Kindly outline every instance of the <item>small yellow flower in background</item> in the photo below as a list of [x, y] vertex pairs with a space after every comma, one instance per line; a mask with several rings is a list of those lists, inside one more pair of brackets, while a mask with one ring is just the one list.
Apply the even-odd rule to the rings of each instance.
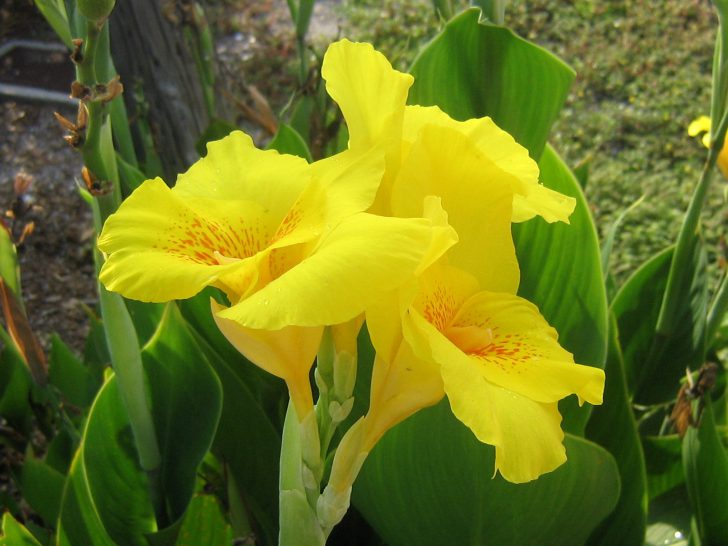
[[[689, 136], [694, 137], [702, 135], [701, 141], [706, 148], [710, 148], [711, 130], [711, 121], [709, 116], [701, 116], [691, 122], [688, 128], [688, 132]], [[725, 142], [717, 159], [717, 165], [725, 178], [728, 178], [728, 146]]]
[[[538, 167], [525, 150], [488, 118], [457, 122], [436, 107], [404, 106], [413, 77], [395, 71], [386, 59], [367, 44], [354, 44], [344, 40], [329, 47], [322, 70], [330, 95], [339, 103], [350, 131], [349, 150], [362, 150], [383, 143], [386, 150], [386, 172], [373, 209], [397, 217], [419, 216], [424, 202], [435, 225], [451, 225], [458, 234], [457, 242], [443, 238], [429, 250], [416, 274], [390, 297], [368, 307], [366, 320], [377, 354], [373, 371], [369, 412], [344, 436], [335, 456], [326, 498], [334, 505], [339, 496], [346, 495], [367, 454], [386, 431], [423, 407], [435, 404], [447, 394], [453, 412], [481, 441], [496, 446], [496, 468], [508, 481], [526, 482], [554, 469], [566, 460], [557, 401], [573, 393], [590, 403], [601, 404], [605, 373], [600, 369], [574, 364], [572, 355], [559, 346], [556, 334], [532, 304], [516, 296], [520, 275], [511, 233], [511, 222], [542, 216], [547, 222], [567, 221], [576, 201], [538, 184]], [[439, 221], [432, 200], [436, 198], [441, 209]]]
[[172, 190], [160, 179], [145, 181], [107, 221], [97, 243], [107, 257], [99, 278], [107, 288], [135, 300], [160, 302], [191, 297], [208, 285], [223, 290], [231, 306], [212, 303], [216, 322], [228, 339], [254, 363], [286, 381], [300, 420], [314, 408], [308, 375], [325, 325], [343, 323], [357, 316], [377, 297], [398, 287], [420, 263], [434, 233], [430, 222], [424, 218], [406, 219], [382, 217], [364, 213], [374, 199], [383, 172], [382, 152], [374, 148], [364, 153], [348, 151], [310, 165], [301, 158], [256, 149], [248, 136], [238, 131], [208, 146], [208, 155], [179, 177]]

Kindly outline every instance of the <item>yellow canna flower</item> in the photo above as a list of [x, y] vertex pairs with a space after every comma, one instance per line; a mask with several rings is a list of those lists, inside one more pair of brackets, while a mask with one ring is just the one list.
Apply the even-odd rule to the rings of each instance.
[[158, 302], [191, 297], [208, 285], [224, 291], [231, 305], [212, 304], [216, 322], [230, 341], [253, 362], [286, 381], [300, 420], [314, 408], [308, 376], [325, 325], [343, 323], [358, 316], [373, 299], [401, 284], [420, 263], [434, 233], [430, 220], [381, 217], [362, 212], [371, 205], [383, 173], [382, 151], [375, 148], [362, 153], [351, 151], [311, 164], [300, 158], [256, 149], [249, 136], [239, 131], [208, 145], [208, 155], [179, 177], [172, 190], [159, 179], [145, 181], [107, 221], [97, 243], [107, 257], [99, 278], [108, 289], [133, 299]]
[[346, 495], [368, 452], [387, 430], [423, 407], [435, 404], [447, 394], [454, 414], [484, 442], [496, 446], [496, 468], [507, 480], [525, 483], [565, 462], [557, 401], [573, 393], [591, 403], [601, 403], [605, 377], [601, 369], [574, 364], [572, 355], [559, 346], [556, 334], [532, 304], [516, 296], [520, 275], [511, 234], [511, 223], [541, 215], [546, 221], [567, 221], [576, 201], [538, 184], [538, 168], [524, 148], [487, 118], [457, 122], [435, 107], [403, 106], [412, 77], [393, 70], [384, 57], [367, 45], [342, 41], [329, 47], [322, 70], [330, 94], [338, 102], [349, 125], [351, 151], [382, 143], [386, 149], [386, 169], [374, 208], [396, 217], [420, 216], [423, 199], [434, 225], [451, 225], [458, 234], [458, 241], [437, 236], [411, 281], [386, 300], [381, 300], [367, 309], [366, 320], [377, 354], [373, 371], [369, 411], [342, 439], [333, 463], [326, 499], [334, 506], [338, 497]]
[[[702, 133], [701, 141], [706, 148], [710, 148], [711, 130], [711, 119], [707, 116], [701, 116], [691, 122], [688, 128], [688, 134], [692, 137], [696, 137]], [[728, 143], [724, 143], [723, 147], [717, 158], [717, 165], [725, 178], [728, 178]]]
[[411, 75], [394, 70], [388, 60], [369, 44], [342, 40], [329, 46], [324, 58], [322, 73], [329, 94], [341, 108], [349, 130], [349, 149], [360, 150], [377, 145], [384, 145], [386, 152], [386, 170], [374, 207], [377, 212], [388, 214], [390, 195], [396, 185], [399, 168], [406, 160], [411, 147], [425, 127], [432, 126], [459, 132], [471, 142], [491, 167], [506, 175], [513, 193], [512, 221], [521, 222], [540, 214], [547, 222], [562, 221], [566, 222], [575, 205], [575, 200], [538, 184], [538, 166], [528, 156], [528, 152], [488, 117], [461, 122], [454, 120], [437, 107], [406, 106], [407, 93], [414, 80]]

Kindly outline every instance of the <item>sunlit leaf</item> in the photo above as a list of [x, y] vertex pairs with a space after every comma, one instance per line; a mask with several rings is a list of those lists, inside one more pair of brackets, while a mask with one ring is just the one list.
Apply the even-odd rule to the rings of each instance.
[[15, 520], [11, 514], [6, 512], [2, 518], [2, 526], [0, 540], [0, 546], [42, 546], [24, 526]]
[[601, 448], [585, 440], [567, 435], [566, 443], [568, 462], [557, 470], [527, 484], [510, 484], [498, 476], [493, 477], [494, 449], [479, 443], [468, 429], [453, 417], [445, 401], [435, 407], [421, 411], [388, 433], [372, 451], [354, 488], [354, 503], [389, 546], [461, 544], [499, 545], [508, 544], [539, 544], [582, 545], [599, 522], [613, 510], [619, 496], [619, 473], [613, 458]]
[[594, 408], [586, 429], [586, 437], [607, 449], [614, 457], [619, 468], [622, 486], [619, 502], [613, 513], [597, 527], [590, 537], [588, 544], [609, 546], [613, 544], [641, 546], [644, 542], [647, 510], [647, 482], [644, 456], [631, 405], [628, 395], [622, 357], [616, 330], [616, 321], [612, 315], [610, 323], [608, 356], [605, 371], [606, 379], [603, 405]]
[[656, 255], [636, 271], [620, 289], [613, 301], [612, 308], [617, 319], [628, 385], [636, 403], [644, 404], [657, 403], [674, 399], [680, 386], [679, 381], [684, 374], [686, 367], [696, 369], [703, 363], [705, 348], [704, 332], [707, 309], [707, 287], [705, 273], [706, 256], [702, 244], [697, 244], [691, 265], [694, 272], [691, 283], [682, 287], [678, 293], [680, 304], [677, 308], [676, 330], [669, 336], [658, 334], [655, 330], [672, 257], [672, 247]]
[[527, 148], [534, 159], [540, 158], [550, 129], [566, 98], [574, 73], [567, 65], [545, 50], [519, 37], [507, 28], [478, 23], [480, 9], [469, 9], [458, 15], [445, 25], [443, 30], [419, 55], [411, 69], [415, 82], [410, 92], [408, 103], [423, 105], [438, 105], [455, 119], [462, 120], [489, 115], [503, 129], [512, 134], [518, 142]]

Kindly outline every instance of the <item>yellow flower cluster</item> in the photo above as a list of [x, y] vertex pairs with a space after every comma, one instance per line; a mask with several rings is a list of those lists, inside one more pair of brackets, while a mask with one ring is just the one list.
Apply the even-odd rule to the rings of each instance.
[[539, 215], [549, 222], [567, 221], [575, 201], [538, 184], [538, 167], [525, 150], [488, 118], [457, 122], [436, 107], [405, 106], [412, 76], [394, 70], [386, 58], [370, 46], [342, 40], [329, 47], [322, 70], [328, 92], [341, 108], [349, 130], [349, 149], [335, 156], [310, 164], [299, 158], [256, 149], [248, 135], [238, 132], [208, 146], [208, 155], [180, 176], [171, 190], [160, 179], [145, 181], [108, 220], [97, 244], [108, 257], [99, 276], [107, 288], [134, 299], [158, 302], [193, 296], [207, 285], [224, 291], [229, 304], [211, 303], [216, 322], [228, 339], [254, 363], [285, 380], [300, 421], [314, 409], [309, 373], [325, 327], [355, 321], [364, 313], [376, 353], [368, 413], [347, 432], [338, 448], [329, 484], [334, 494], [349, 489], [367, 453], [387, 430], [416, 411], [447, 397], [454, 413], [482, 441], [495, 446], [497, 470], [509, 481], [524, 483], [565, 462], [557, 401], [575, 392], [580, 400], [601, 404], [605, 376], [600, 369], [575, 364], [535, 306], [517, 296], [519, 273], [510, 224]]

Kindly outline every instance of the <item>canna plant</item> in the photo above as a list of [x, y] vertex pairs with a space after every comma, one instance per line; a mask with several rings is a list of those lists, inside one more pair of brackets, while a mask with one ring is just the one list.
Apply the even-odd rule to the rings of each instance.
[[[328, 46], [320, 71], [330, 98], [316, 97], [317, 104], [338, 104], [345, 124], [332, 121], [328, 106], [317, 126], [342, 130], [317, 151], [345, 148], [314, 162], [297, 129], [309, 97], [296, 94], [271, 145], [287, 152], [260, 149], [240, 130], [207, 145], [207, 153], [171, 184], [138, 171], [106, 39], [112, 3], [37, 1], [62, 39], [74, 50], [81, 110], [68, 138], [84, 156], [85, 195], [96, 215], [101, 317], [82, 363], [61, 346], [51, 354], [47, 393], [80, 404], [44, 456], [28, 456], [19, 488], [44, 525], [34, 525], [16, 507], [2, 517], [2, 542], [74, 544], [349, 544], [353, 528], [365, 544], [658, 544], [669, 538], [705, 544], [725, 544], [728, 476], [723, 445], [726, 272], [710, 299], [699, 232], [700, 210], [726, 133], [724, 4], [715, 2], [721, 24], [716, 53], [711, 119], [720, 120], [709, 140], [708, 160], [677, 244], [646, 263], [609, 301], [595, 229], [581, 187], [546, 140], [575, 74], [560, 60], [504, 28], [506, 2], [479, 2], [486, 15], [473, 8], [453, 17], [420, 53], [409, 74], [396, 71], [371, 45], [340, 40]], [[295, 22], [301, 84], [310, 72], [305, 37], [314, 2], [288, 2]], [[28, 382], [0, 391], [0, 412], [17, 407]], [[211, 98], [214, 72], [198, 54], [196, 67]], [[38, 494], [39, 483], [53, 483], [53, 502]], [[452, 2], [435, 2], [440, 17], [451, 14]], [[346, 516], [355, 508], [367, 523]]]

